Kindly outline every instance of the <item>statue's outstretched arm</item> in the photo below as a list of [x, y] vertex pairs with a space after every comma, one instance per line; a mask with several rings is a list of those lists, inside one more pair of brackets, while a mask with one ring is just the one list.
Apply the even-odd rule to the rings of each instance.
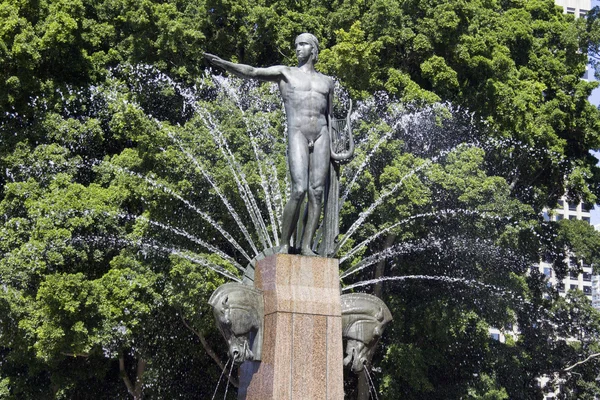
[[204, 57], [212, 64], [222, 68], [236, 75], [246, 79], [256, 79], [268, 81], [278, 81], [283, 78], [284, 78], [283, 73], [286, 67], [282, 66], [275, 66], [264, 68], [253, 67], [249, 65], [233, 63], [222, 59], [219, 57], [209, 53], [204, 53]]

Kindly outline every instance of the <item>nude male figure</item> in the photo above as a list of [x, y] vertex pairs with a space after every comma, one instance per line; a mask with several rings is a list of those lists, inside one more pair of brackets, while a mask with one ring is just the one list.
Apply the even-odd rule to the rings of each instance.
[[333, 107], [333, 79], [315, 71], [314, 66], [318, 58], [318, 40], [311, 33], [303, 33], [296, 38], [295, 47], [299, 67], [275, 66], [264, 68], [256, 68], [248, 65], [231, 63], [211, 54], [205, 53], [205, 57], [213, 64], [242, 77], [277, 82], [282, 96], [287, 117], [289, 138], [288, 145], [289, 166], [292, 186], [290, 198], [284, 209], [282, 228], [282, 240], [279, 252], [284, 253], [289, 252], [291, 237], [296, 228], [303, 199], [308, 191], [308, 215], [302, 238], [301, 253], [305, 255], [318, 255], [312, 251], [312, 240], [317, 229], [321, 212], [321, 206], [330, 166], [330, 147], [329, 126], [331, 122]]

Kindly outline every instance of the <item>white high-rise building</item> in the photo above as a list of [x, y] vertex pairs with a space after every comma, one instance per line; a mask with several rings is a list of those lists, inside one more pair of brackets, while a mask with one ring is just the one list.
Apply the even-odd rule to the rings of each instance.
[[[569, 257], [568, 262], [570, 267], [581, 270], [583, 272], [572, 272], [564, 278], [562, 282], [557, 281], [554, 271], [551, 264], [545, 261], [540, 262], [539, 266], [539, 270], [547, 276], [549, 284], [556, 288], [562, 297], [570, 290], [580, 290], [592, 300], [592, 306], [600, 310], [600, 275], [593, 275], [593, 271], [592, 266], [588, 265], [574, 257]], [[576, 220], [582, 220], [590, 223], [591, 216], [590, 211], [586, 206], [581, 203], [570, 203], [564, 196], [559, 202], [557, 208], [550, 213], [546, 213], [545, 217], [550, 220], [559, 221], [563, 219]], [[544, 392], [544, 400], [552, 400], [558, 397], [560, 390], [560, 384], [549, 385], [550, 380], [550, 376], [542, 376], [538, 380]]]
[[[548, 277], [548, 282], [559, 291], [560, 295], [565, 295], [567, 291], [576, 289], [581, 291], [593, 300], [593, 275], [592, 267], [573, 257], [568, 258], [569, 267], [581, 268], [582, 273], [572, 272], [561, 282], [557, 281], [552, 265], [544, 260], [539, 265], [539, 270]], [[586, 206], [581, 203], [570, 203], [563, 197], [559, 202], [556, 209], [546, 215], [549, 220], [558, 221], [563, 219], [578, 220], [583, 220], [590, 224], [590, 211]], [[597, 277], [596, 286], [599, 288], [597, 294], [600, 307], [600, 277]]]
[[577, 17], [584, 17], [591, 8], [591, 0], [555, 0], [556, 4], [563, 7], [566, 14], [571, 14]]
[[[600, 310], [600, 275], [593, 275], [592, 278], [592, 306], [597, 309]], [[598, 224], [594, 226], [594, 227], [596, 231], [600, 231], [600, 224]]]
[[[584, 264], [580, 264], [578, 260], [570, 257], [569, 264], [578, 264], [582, 267], [582, 274], [572, 273], [560, 283], [558, 283], [551, 265], [542, 261], [539, 267], [541, 272], [548, 276], [549, 282], [557, 287], [562, 296], [569, 290], [577, 289], [582, 291], [591, 298], [594, 305], [594, 297], [597, 297], [598, 306], [600, 306], [600, 276], [592, 276], [593, 271], [591, 267]], [[564, 197], [559, 203], [559, 207], [553, 212], [551, 218], [552, 220], [569, 219], [575, 219], [584, 220], [590, 223], [590, 210], [581, 204], [568, 203]], [[585, 17], [586, 14], [592, 7], [590, 0], [555, 0], [556, 4], [564, 8], [564, 13], [575, 15], [575, 17]], [[556, 398], [560, 392], [560, 388], [548, 385], [549, 377], [540, 377], [539, 382], [544, 391], [544, 400], [551, 400]], [[590, 79], [592, 76], [589, 65], [582, 79]]]
[[[565, 14], [570, 14], [576, 17], [584, 17], [587, 13], [592, 7], [591, 0], [555, 0], [555, 5], [562, 6]], [[587, 80], [588, 79], [593, 78], [593, 72], [589, 66], [588, 66], [584, 75], [582, 78]]]
[[[592, 287], [595, 285], [598, 289], [597, 293], [598, 301], [598, 305], [600, 308], [600, 276], [593, 281], [591, 266], [582, 263], [573, 257], [568, 260], [570, 266], [578, 266], [582, 268], [582, 273], [571, 273], [561, 282], [557, 282], [552, 266], [548, 263], [542, 261], [539, 267], [541, 272], [548, 276], [549, 282], [558, 289], [562, 296], [569, 290], [578, 289], [593, 299]], [[559, 202], [557, 209], [553, 210], [552, 215], [548, 215], [548, 219], [558, 221], [562, 219], [581, 220], [590, 223], [591, 218], [590, 211], [587, 207], [580, 203], [570, 203], [563, 197]], [[581, 17], [585, 17], [586, 13], [592, 8], [591, 0], [555, 0], [555, 4], [563, 7], [564, 13], [574, 15], [576, 18]], [[582, 79], [587, 79], [591, 78], [586, 69], [586, 74]]]

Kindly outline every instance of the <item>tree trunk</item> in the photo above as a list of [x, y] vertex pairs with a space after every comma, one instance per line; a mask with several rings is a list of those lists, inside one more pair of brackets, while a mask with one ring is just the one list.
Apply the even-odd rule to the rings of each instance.
[[139, 358], [137, 363], [135, 383], [132, 383], [127, 373], [125, 366], [125, 359], [122, 353], [119, 358], [119, 364], [120, 374], [127, 388], [128, 392], [133, 398], [135, 400], [141, 400], [143, 396], [143, 374], [145, 370], [146, 366], [146, 362], [143, 358]]
[[[363, 373], [358, 376], [358, 387], [357, 400], [368, 400], [370, 397], [369, 383], [366, 377], [366, 374]], [[374, 279], [378, 279], [385, 276], [385, 267], [386, 263], [385, 259], [380, 260], [376, 267], [374, 275]], [[396, 235], [390, 233], [386, 238], [384, 245], [382, 250], [384, 251], [392, 246], [396, 238]], [[382, 299], [383, 291], [383, 282], [380, 282], [374, 285], [374, 295]], [[366, 369], [369, 366], [365, 366]], [[377, 390], [374, 387], [373, 390]]]
[[[381, 259], [378, 263], [375, 270], [374, 279], [379, 279], [385, 275], [385, 267], [386, 263], [385, 259]], [[389, 233], [386, 239], [382, 250], [384, 251], [392, 246], [396, 238], [396, 234]], [[380, 282], [374, 285], [374, 295], [382, 299], [383, 289], [383, 282]]]
[[[209, 356], [212, 358], [223, 372], [225, 368], [225, 365], [209, 344], [206, 339], [202, 333], [192, 328], [185, 320], [182, 315], [181, 318], [185, 326], [196, 335], [199, 339], [203, 347]], [[239, 388], [239, 381], [233, 376], [229, 376], [229, 381], [235, 388]]]

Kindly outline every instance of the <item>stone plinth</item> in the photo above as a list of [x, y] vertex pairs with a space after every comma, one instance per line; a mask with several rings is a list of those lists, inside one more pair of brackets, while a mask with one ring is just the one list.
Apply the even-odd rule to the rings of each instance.
[[259, 261], [255, 273], [255, 287], [263, 291], [265, 311], [262, 362], [246, 362], [240, 368], [240, 386], [238, 399], [259, 400], [297, 400], [324, 399], [343, 400], [343, 358], [341, 314], [338, 260], [325, 258], [278, 254]]

